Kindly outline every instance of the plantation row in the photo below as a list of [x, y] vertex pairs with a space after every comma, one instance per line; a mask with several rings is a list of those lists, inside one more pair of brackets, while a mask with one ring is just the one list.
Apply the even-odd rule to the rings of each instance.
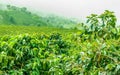
[[5, 75], [5, 74], [12, 75], [119, 75], [120, 73], [120, 38], [115, 38], [115, 37], [108, 39], [107, 37], [103, 38], [98, 37], [96, 38], [95, 34], [83, 34], [80, 32], [78, 32], [78, 33], [62, 35], [58, 33], [54, 33], [49, 35], [43, 34], [39, 35], [35, 34], [31, 35], [26, 34], [24, 35], [8, 36], [4, 36], [0, 37], [0, 75], [2, 74]]

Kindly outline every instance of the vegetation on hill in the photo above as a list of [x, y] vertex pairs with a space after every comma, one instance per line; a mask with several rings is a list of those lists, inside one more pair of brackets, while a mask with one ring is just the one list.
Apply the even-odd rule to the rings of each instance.
[[48, 25], [44, 22], [40, 20], [42, 19], [40, 17], [36, 15], [31, 13], [32, 12], [27, 11], [27, 9], [25, 8], [20, 8], [13, 6], [7, 5], [7, 9], [3, 10], [0, 10], [0, 24], [13, 25]]
[[72, 19], [70, 19], [63, 17], [52, 15], [46, 15], [48, 16], [44, 17], [44, 21], [49, 24], [50, 24], [55, 27], [66, 28], [72, 28], [76, 26], [77, 25], [77, 21]]
[[57, 16], [53, 15], [51, 17], [50, 15], [44, 16], [40, 15], [40, 16], [36, 14], [34, 14], [27, 10], [28, 9], [24, 7], [20, 8], [15, 6], [7, 5], [7, 6], [2, 9], [1, 7], [0, 12], [0, 26], [1, 24], [6, 25], [19, 25], [34, 26], [49, 26], [60, 27], [64, 27], [64, 25], [68, 25], [67, 26], [78, 24], [74, 21], [69, 19], [67, 19]]

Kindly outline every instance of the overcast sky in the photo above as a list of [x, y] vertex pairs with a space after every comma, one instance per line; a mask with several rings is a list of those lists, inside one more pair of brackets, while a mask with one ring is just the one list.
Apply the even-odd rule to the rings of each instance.
[[55, 13], [66, 16], [80, 18], [85, 19], [85, 17], [92, 13], [96, 13], [99, 14], [103, 12], [103, 11], [107, 9], [108, 10], [114, 11], [118, 19], [119, 18], [120, 20], [120, 0], [0, 0], [2, 3], [9, 4], [13, 4], [19, 6], [23, 6], [27, 7], [31, 9], [33, 9], [37, 11], [44, 11], [52, 13]]

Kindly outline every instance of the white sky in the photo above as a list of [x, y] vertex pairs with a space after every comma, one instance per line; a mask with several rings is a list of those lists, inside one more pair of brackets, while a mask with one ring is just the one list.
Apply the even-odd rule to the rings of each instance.
[[85, 19], [86, 17], [87, 16], [91, 14], [91, 13], [95, 13], [99, 14], [103, 12], [103, 11], [107, 9], [108, 10], [114, 11], [115, 13], [115, 14], [119, 20], [120, 22], [120, 0], [0, 0], [1, 3], [10, 4], [18, 5], [19, 6], [23, 6], [34, 9], [34, 10], [39, 11], [46, 11], [51, 13], [55, 13], [66, 16], [80, 18]]

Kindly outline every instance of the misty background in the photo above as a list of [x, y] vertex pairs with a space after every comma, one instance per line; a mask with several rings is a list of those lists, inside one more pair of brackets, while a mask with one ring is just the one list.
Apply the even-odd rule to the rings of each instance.
[[17, 6], [22, 7], [27, 7], [28, 9], [38, 13], [40, 12], [47, 13], [51, 13], [59, 15], [61, 15], [72, 18], [77, 18], [83, 20], [84, 20], [87, 18], [85, 17], [93, 13], [98, 14], [102, 13], [103, 12], [105, 11], [103, 10], [107, 10], [114, 11], [116, 16], [118, 19], [118, 21], [116, 22], [120, 23], [120, 10], [119, 12], [120, 8], [119, 9], [120, 5], [120, 0], [0, 0], [0, 3], [4, 4], [8, 4]]

